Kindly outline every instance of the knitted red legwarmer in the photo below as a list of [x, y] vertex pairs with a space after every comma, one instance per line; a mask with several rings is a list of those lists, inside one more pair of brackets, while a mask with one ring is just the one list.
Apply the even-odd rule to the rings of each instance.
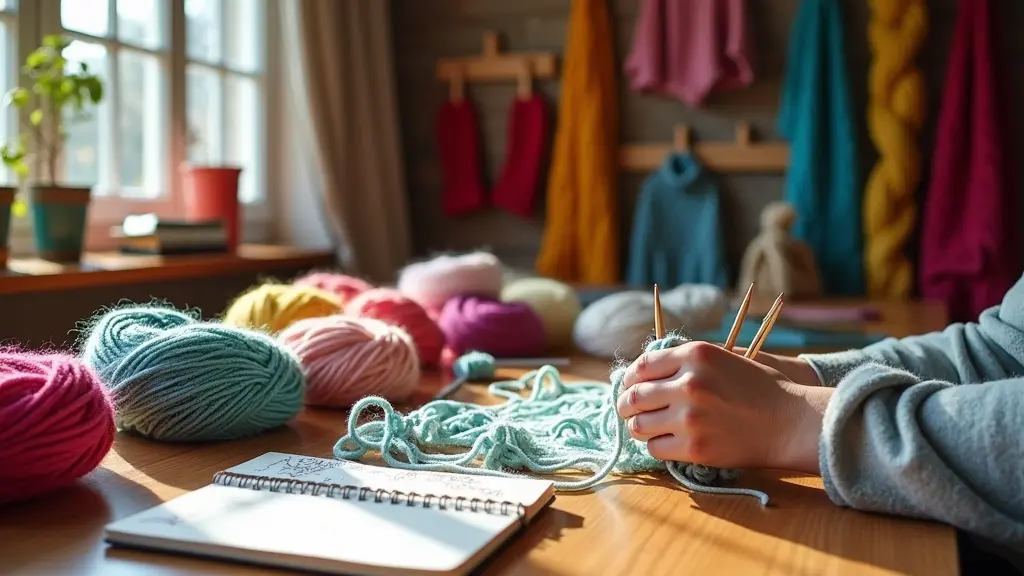
[[443, 177], [442, 208], [446, 216], [458, 216], [481, 209], [485, 201], [481, 172], [481, 158], [479, 146], [479, 135], [475, 109], [470, 101], [463, 99], [459, 101], [447, 101], [440, 110], [437, 119], [437, 142]]
[[538, 93], [527, 99], [516, 98], [511, 108], [508, 123], [508, 135], [506, 156], [500, 178], [493, 191], [492, 199], [494, 204], [526, 219], [532, 216], [542, 170], [543, 160], [546, 151], [550, 121], [546, 104]]

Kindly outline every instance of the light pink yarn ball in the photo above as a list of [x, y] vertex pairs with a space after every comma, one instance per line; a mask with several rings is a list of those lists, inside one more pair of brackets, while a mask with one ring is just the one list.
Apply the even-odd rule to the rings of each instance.
[[408, 398], [420, 382], [420, 365], [414, 342], [404, 330], [375, 319], [333, 315], [297, 321], [279, 334], [277, 339], [295, 353], [306, 372], [307, 386], [305, 401], [306, 405], [338, 408], [350, 406], [363, 397], [373, 395], [383, 397], [393, 402], [400, 402]]
[[443, 255], [427, 261], [410, 264], [401, 270], [396, 287], [405, 295], [432, 312], [438, 312], [450, 298], [463, 295], [473, 295], [496, 299], [500, 294], [503, 283], [503, 270], [500, 261], [492, 254], [484, 252], [475, 252], [459, 255]]

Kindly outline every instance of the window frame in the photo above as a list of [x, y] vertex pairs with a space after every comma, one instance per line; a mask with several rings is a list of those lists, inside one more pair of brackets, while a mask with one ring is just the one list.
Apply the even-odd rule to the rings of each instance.
[[[162, 64], [168, 66], [166, 82], [168, 104], [164, 117], [166, 161], [163, 169], [166, 192], [158, 199], [127, 198], [115, 195], [92, 196], [85, 244], [86, 250], [106, 250], [116, 248], [116, 243], [110, 236], [111, 227], [119, 225], [126, 216], [134, 213], [153, 212], [168, 218], [180, 217], [183, 211], [181, 166], [188, 160], [185, 75], [187, 64], [192, 61], [187, 57], [185, 0], [166, 0], [168, 15], [165, 52], [127, 44], [130, 49], [157, 55], [166, 59]], [[282, 167], [273, 159], [282, 157], [279, 112], [283, 87], [274, 78], [280, 78], [279, 20], [276, 16], [277, 7], [275, 0], [252, 0], [259, 3], [263, 16], [263, 40], [258, 57], [263, 66], [261, 73], [243, 75], [257, 78], [260, 110], [263, 120], [261, 197], [258, 202], [242, 205], [243, 227], [242, 234], [245, 241], [265, 242], [273, 237], [272, 212], [277, 200], [275, 192]], [[46, 34], [64, 34], [74, 39], [100, 43], [108, 46], [126, 44], [112, 38], [100, 38], [74, 31], [62, 30], [60, 11], [61, 0], [20, 1], [16, 13], [17, 54], [14, 62], [19, 68], [28, 54], [35, 49]], [[10, 247], [13, 256], [22, 256], [34, 253], [29, 217], [12, 218], [10, 230]], [[217, 70], [223, 79], [229, 74], [240, 74], [226, 66], [199, 62], [204, 66]], [[116, 118], [114, 86], [108, 86], [106, 100], [111, 103], [112, 118]], [[116, 8], [111, 1], [110, 11], [116, 18]]]

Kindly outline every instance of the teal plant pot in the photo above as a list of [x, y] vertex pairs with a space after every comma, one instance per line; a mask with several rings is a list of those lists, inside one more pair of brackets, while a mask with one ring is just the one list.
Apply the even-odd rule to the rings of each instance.
[[10, 223], [12, 215], [12, 206], [14, 201], [16, 189], [8, 187], [0, 187], [0, 269], [6, 268], [7, 263], [9, 256], [9, 243]]
[[35, 242], [38, 254], [42, 259], [58, 262], [74, 262], [79, 260], [82, 254], [86, 228], [88, 206], [91, 198], [91, 189], [53, 186], [35, 186], [31, 189], [30, 200]]

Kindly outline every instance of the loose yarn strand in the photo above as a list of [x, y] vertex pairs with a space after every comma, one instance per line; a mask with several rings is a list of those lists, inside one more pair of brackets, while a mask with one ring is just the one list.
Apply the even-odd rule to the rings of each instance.
[[[622, 366], [611, 373], [611, 386], [603, 382], [564, 382], [555, 366], [546, 365], [515, 380], [494, 382], [487, 389], [492, 396], [506, 399], [501, 405], [480, 405], [449, 400], [434, 400], [403, 416], [384, 398], [370, 396], [353, 404], [345, 434], [332, 449], [337, 459], [356, 460], [376, 450], [387, 465], [399, 469], [449, 472], [513, 478], [525, 471], [542, 475], [574, 470], [592, 473], [586, 479], [553, 481], [556, 491], [574, 491], [590, 489], [612, 473], [625, 474], [665, 470], [686, 489], [700, 493], [753, 496], [766, 506], [769, 497], [761, 491], [722, 485], [736, 480], [738, 471], [682, 462], [664, 462], [651, 456], [644, 443], [628, 437], [624, 421], [619, 417], [614, 403], [621, 389], [625, 370]], [[677, 346], [686, 340], [674, 334], [648, 344], [647, 351]], [[377, 407], [384, 418], [359, 424], [366, 411]]]

